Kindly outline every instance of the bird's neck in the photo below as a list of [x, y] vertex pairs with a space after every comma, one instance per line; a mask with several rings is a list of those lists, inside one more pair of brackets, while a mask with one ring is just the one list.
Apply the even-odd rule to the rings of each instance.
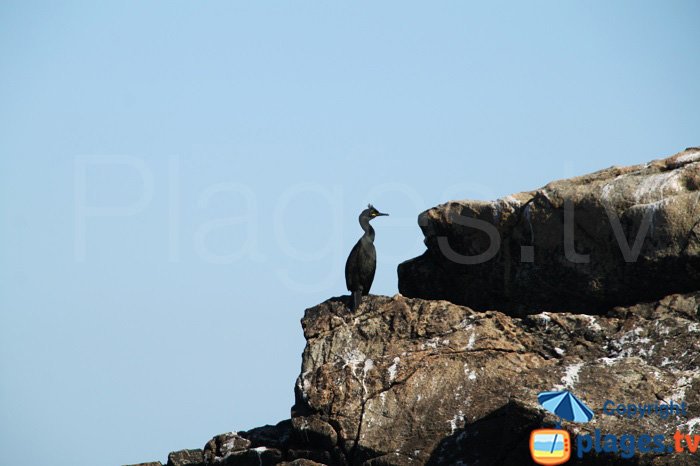
[[365, 233], [363, 236], [363, 239], [367, 239], [371, 242], [373, 242], [375, 237], [375, 232], [369, 222], [369, 219], [365, 218], [360, 218], [360, 224]]

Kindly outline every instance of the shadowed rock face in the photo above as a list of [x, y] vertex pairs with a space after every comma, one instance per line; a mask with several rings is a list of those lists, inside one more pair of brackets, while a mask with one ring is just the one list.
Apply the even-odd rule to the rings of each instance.
[[[692, 148], [666, 159], [630, 167], [614, 167], [585, 176], [554, 182], [536, 191], [516, 194], [493, 202], [473, 201], [453, 201], [421, 213], [418, 221], [424, 233], [427, 251], [421, 256], [403, 263], [398, 267], [399, 291], [405, 296], [429, 299], [444, 299], [476, 309], [496, 309], [513, 315], [538, 311], [602, 313], [613, 307], [658, 299], [669, 294], [694, 290], [700, 287], [700, 148]], [[477, 264], [463, 264], [468, 258], [489, 252], [489, 247], [496, 246], [485, 229], [491, 229], [501, 243], [490, 259]], [[483, 222], [477, 226], [468, 223], [473, 219]], [[571, 221], [569, 230], [564, 227], [567, 218]]]

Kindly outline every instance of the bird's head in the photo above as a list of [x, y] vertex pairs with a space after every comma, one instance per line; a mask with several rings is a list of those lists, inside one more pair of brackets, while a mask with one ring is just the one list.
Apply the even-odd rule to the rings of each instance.
[[379, 216], [388, 216], [389, 214], [380, 212], [370, 204], [368, 204], [368, 207], [361, 213], [361, 217], [365, 217], [371, 220], [372, 219]]

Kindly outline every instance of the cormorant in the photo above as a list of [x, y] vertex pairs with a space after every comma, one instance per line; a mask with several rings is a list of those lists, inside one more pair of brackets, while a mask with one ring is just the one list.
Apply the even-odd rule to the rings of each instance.
[[368, 294], [374, 278], [376, 267], [376, 250], [373, 243], [375, 236], [374, 230], [370, 224], [370, 220], [379, 216], [386, 216], [389, 214], [381, 213], [370, 204], [367, 209], [363, 210], [359, 217], [359, 222], [362, 228], [365, 232], [352, 249], [346, 263], [345, 270], [345, 274], [347, 289], [352, 293], [351, 310], [356, 310], [361, 303], [362, 297]]

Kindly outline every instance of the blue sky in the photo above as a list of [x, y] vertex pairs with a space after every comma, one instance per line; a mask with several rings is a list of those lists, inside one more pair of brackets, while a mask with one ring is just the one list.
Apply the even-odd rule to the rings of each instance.
[[0, 3], [0, 440], [4, 462], [15, 465], [110, 465], [164, 459], [170, 450], [201, 447], [214, 434], [277, 422], [288, 417], [304, 342], [299, 322], [305, 308], [344, 292], [344, 259], [361, 232], [356, 217], [368, 201], [392, 216], [375, 220], [378, 267], [373, 293], [397, 293], [396, 265], [424, 250], [416, 218], [420, 211], [453, 198], [491, 199], [604, 167], [645, 162], [699, 144], [700, 6], [697, 2], [266, 2], [5, 2]]

